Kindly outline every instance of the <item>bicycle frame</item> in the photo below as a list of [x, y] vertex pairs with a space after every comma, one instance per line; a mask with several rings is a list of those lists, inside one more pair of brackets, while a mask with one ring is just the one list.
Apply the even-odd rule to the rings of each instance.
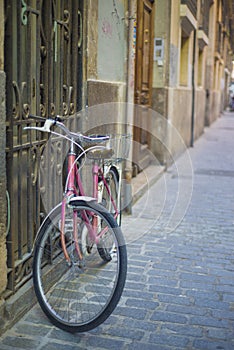
[[[65, 229], [66, 207], [67, 203], [69, 203], [69, 199], [75, 196], [85, 196], [85, 192], [82, 183], [80, 174], [77, 163], [77, 156], [74, 145], [74, 140], [71, 140], [69, 153], [67, 157], [68, 161], [67, 172], [67, 178], [65, 192], [64, 197], [62, 201], [61, 220], [61, 242], [63, 251], [66, 259], [69, 264], [70, 258], [67, 252], [65, 238]], [[92, 167], [93, 191], [93, 198], [98, 201], [99, 191], [99, 178], [103, 183], [103, 185], [107, 191], [109, 197], [113, 206], [115, 212], [114, 216], [115, 220], [119, 214], [116, 204], [112, 196], [103, 172], [97, 160], [94, 160]], [[88, 230], [89, 238], [91, 242], [98, 244], [99, 240], [105, 233], [108, 229], [104, 228], [97, 234], [98, 229], [99, 225], [98, 218], [94, 214], [90, 212], [88, 213], [84, 210], [82, 214], [82, 218]], [[83, 259], [83, 255], [80, 248], [78, 241], [78, 236], [77, 227], [78, 219], [77, 214], [74, 210], [73, 215], [73, 234], [75, 245], [76, 250], [81, 261]], [[90, 221], [90, 215], [92, 218], [92, 224]], [[102, 189], [103, 192], [103, 186]]]

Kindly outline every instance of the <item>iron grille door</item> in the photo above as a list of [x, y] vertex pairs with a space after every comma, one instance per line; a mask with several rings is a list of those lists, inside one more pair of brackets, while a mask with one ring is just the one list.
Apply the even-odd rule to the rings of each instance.
[[[5, 60], [7, 103], [7, 185], [10, 201], [10, 228], [7, 239], [8, 253], [8, 266], [9, 270], [8, 287], [9, 293], [15, 292], [29, 277], [31, 273], [31, 252], [35, 235], [39, 226], [43, 210], [40, 199], [40, 191], [44, 184], [39, 184], [38, 177], [41, 157], [46, 140], [40, 133], [24, 131], [24, 126], [29, 125], [36, 122], [28, 117], [30, 113], [47, 117], [51, 115], [70, 115], [81, 109], [82, 65], [82, 1], [74, 0], [5, 0], [5, 14], [6, 18], [5, 39]], [[60, 163], [59, 148], [53, 153], [53, 161], [57, 161], [58, 169], [63, 167]], [[57, 193], [53, 196], [58, 196], [62, 193]]]

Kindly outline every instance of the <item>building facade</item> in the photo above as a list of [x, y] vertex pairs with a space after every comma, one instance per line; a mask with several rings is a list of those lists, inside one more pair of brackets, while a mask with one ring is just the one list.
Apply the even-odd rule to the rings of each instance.
[[[0, 0], [0, 200], [0, 321], [2, 330], [29, 308], [34, 299], [31, 277], [32, 251], [33, 243], [43, 212], [40, 196], [44, 188], [38, 180], [38, 168], [46, 139], [36, 134], [27, 134], [23, 127], [32, 124], [29, 113], [46, 116], [59, 114], [65, 116], [73, 115], [83, 110], [79, 115], [78, 125], [84, 132], [104, 122], [96, 118], [97, 113], [110, 110], [104, 117], [107, 126], [121, 132], [130, 132], [133, 136], [130, 158], [125, 165], [125, 180], [131, 187], [131, 179], [152, 163], [152, 155], [162, 164], [169, 164], [182, 150], [167, 127], [168, 123], [174, 126], [188, 148], [203, 133], [204, 127], [210, 125], [228, 105], [228, 87], [230, 82], [234, 47], [234, 5], [232, 0], [109, 0], [70, 0], [66, 1], [60, 0]], [[59, 164], [59, 152], [53, 155]]]

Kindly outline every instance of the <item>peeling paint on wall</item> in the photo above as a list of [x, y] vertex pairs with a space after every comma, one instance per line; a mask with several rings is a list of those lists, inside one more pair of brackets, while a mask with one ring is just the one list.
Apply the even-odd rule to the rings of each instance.
[[126, 49], [125, 27], [126, 23], [124, 19], [125, 17], [125, 1], [115, 0], [110, 1], [102, 0], [98, 0], [98, 29], [97, 62], [97, 79], [111, 81], [124, 81], [125, 77]]

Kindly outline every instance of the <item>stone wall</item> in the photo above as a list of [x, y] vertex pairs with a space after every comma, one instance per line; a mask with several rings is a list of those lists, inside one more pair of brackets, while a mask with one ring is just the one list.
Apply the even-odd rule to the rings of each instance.
[[168, 117], [167, 107], [168, 107], [168, 88], [152, 88], [152, 108], [155, 112], [154, 117], [151, 122], [152, 133], [151, 136], [151, 150], [158, 161], [162, 164], [166, 163], [168, 156], [166, 148], [167, 130], [167, 123], [166, 121]]
[[210, 126], [220, 115], [220, 93], [219, 91], [207, 90], [206, 101], [205, 123], [205, 126]]
[[88, 106], [92, 106], [100, 104], [109, 103], [124, 102], [126, 96], [125, 95], [125, 88], [126, 84], [124, 83], [106, 81], [94, 80], [88, 80], [87, 85]]
[[0, 70], [4, 70], [4, 31], [5, 33], [4, 28], [5, 23], [4, 18], [4, 0], [0, 0]]
[[168, 94], [168, 119], [173, 128], [171, 126], [170, 139], [170, 148], [173, 155], [175, 157], [185, 150], [185, 146], [189, 147], [191, 139], [191, 131], [192, 109], [192, 96], [191, 89], [187, 88], [175, 88], [173, 89], [169, 89]]
[[6, 260], [7, 256], [6, 247], [6, 169], [5, 150], [6, 146], [5, 125], [5, 74], [3, 70], [4, 68], [4, 4], [3, 0], [0, 0], [0, 277], [0, 302], [1, 300], [1, 295], [5, 290], [7, 282], [7, 271]]
[[204, 130], [205, 123], [206, 103], [206, 93], [203, 89], [199, 89], [196, 91], [195, 102], [195, 111], [194, 130], [194, 140], [198, 139], [200, 137]]
[[0, 71], [0, 277], [1, 275], [0, 282], [0, 295], [5, 290], [7, 281], [6, 253], [6, 173], [5, 150], [5, 76], [4, 72]]

